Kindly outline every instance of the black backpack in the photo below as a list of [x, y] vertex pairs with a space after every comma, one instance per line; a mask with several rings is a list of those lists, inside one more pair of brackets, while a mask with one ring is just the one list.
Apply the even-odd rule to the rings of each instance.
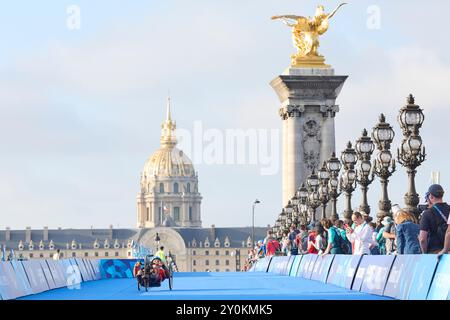
[[445, 216], [442, 212], [437, 206], [433, 206], [433, 208], [436, 214], [435, 215], [438, 219], [437, 221], [435, 218], [437, 225], [437, 232], [436, 230], [437, 237], [442, 245], [443, 245], [445, 241], [445, 236], [447, 231], [448, 223], [447, 225], [447, 220]]

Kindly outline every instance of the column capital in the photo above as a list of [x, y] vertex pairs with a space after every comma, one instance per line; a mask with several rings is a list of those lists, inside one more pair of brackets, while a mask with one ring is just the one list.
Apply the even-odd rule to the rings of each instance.
[[301, 117], [302, 115], [305, 111], [305, 106], [303, 105], [293, 105], [291, 104], [280, 108], [279, 113], [282, 120], [287, 120], [288, 118]]
[[320, 108], [320, 112], [322, 113], [323, 117], [330, 117], [334, 118], [339, 111], [339, 105], [321, 105]]

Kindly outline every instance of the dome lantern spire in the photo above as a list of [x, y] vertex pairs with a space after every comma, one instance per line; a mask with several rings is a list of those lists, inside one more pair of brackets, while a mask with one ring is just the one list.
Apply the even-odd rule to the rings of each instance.
[[163, 122], [162, 127], [161, 140], [160, 138], [161, 144], [161, 146], [164, 147], [173, 148], [177, 144], [175, 132], [176, 126], [176, 122], [172, 121], [171, 112], [171, 101], [170, 94], [167, 99], [166, 116], [166, 120]]

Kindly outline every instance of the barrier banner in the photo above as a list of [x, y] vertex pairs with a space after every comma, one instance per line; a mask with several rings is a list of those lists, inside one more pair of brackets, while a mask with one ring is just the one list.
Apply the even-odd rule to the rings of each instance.
[[21, 287], [20, 283], [18, 283], [18, 279], [16, 278], [15, 271], [12, 266], [9, 262], [4, 262], [0, 261], [0, 295], [3, 300], [7, 300], [14, 299], [23, 295], [24, 291]]
[[268, 271], [271, 261], [272, 258], [270, 257], [264, 257], [266, 258], [259, 259], [255, 269], [256, 272], [268, 272]]
[[138, 259], [122, 259], [110, 260], [112, 259], [106, 260], [102, 259], [100, 262], [100, 269], [102, 274], [102, 278], [108, 278], [106, 279], [115, 278], [133, 278], [133, 274], [132, 272], [134, 265]]
[[290, 257], [286, 256], [279, 256], [277, 257], [273, 257], [271, 263], [270, 263], [268, 272], [273, 273], [280, 275], [283, 275], [287, 267]]
[[55, 284], [55, 288], [61, 288], [66, 286], [67, 285], [66, 281], [67, 281], [64, 271], [59, 261], [50, 260], [46, 260], [47, 263], [52, 276]]
[[326, 283], [327, 278], [330, 270], [331, 265], [334, 259], [335, 255], [327, 255], [325, 256], [318, 256], [315, 264], [311, 278], [311, 280], [319, 281], [325, 283]]
[[39, 260], [38, 260], [40, 264], [45, 276], [50, 290], [55, 289], [56, 287], [55, 283], [48, 265], [46, 261], [47, 260], [41, 259]]
[[48, 284], [43, 270], [39, 261], [37, 260], [30, 260], [28, 261], [23, 261], [21, 262], [24, 268], [32, 289], [34, 294], [40, 293], [46, 291], [50, 289]]
[[83, 262], [90, 276], [91, 280], [95, 280], [95, 273], [92, 266], [89, 261], [88, 259], [82, 259]]
[[392, 267], [383, 295], [389, 297], [403, 300], [407, 299], [409, 290], [411, 285], [412, 278], [412, 274], [413, 266], [418, 262], [421, 255], [398, 255], [395, 260]]
[[25, 269], [23, 265], [20, 261], [12, 261], [10, 262], [14, 270], [16, 279], [20, 289], [22, 291], [21, 296], [25, 296], [34, 294], [29, 280], [26, 273]]
[[102, 279], [99, 265], [100, 264], [99, 260], [95, 259], [88, 259], [87, 261], [91, 266], [94, 272], [94, 278], [95, 280], [99, 280]]
[[442, 256], [437, 267], [427, 298], [427, 300], [447, 300], [450, 293], [450, 255], [446, 255]]
[[306, 275], [304, 278], [309, 279], [311, 279], [313, 272], [315, 264], [317, 260], [318, 256], [317, 254], [312, 254], [311, 256], [311, 260], [308, 267]]
[[336, 255], [332, 263], [326, 283], [331, 284], [348, 289], [351, 288], [359, 265], [362, 257], [355, 255]]
[[289, 276], [292, 268], [292, 266], [296, 256], [292, 256], [288, 257], [290, 258], [284, 271], [283, 275]]
[[297, 276], [303, 278], [307, 278], [308, 270], [309, 270], [309, 266], [312, 260], [312, 259], [316, 257], [316, 255], [310, 254], [305, 254], [300, 264], [297, 274]]
[[80, 288], [80, 285], [82, 281], [82, 277], [79, 269], [74, 260], [70, 259], [66, 259], [58, 261], [60, 263], [64, 273], [67, 287], [71, 289], [76, 289]]
[[411, 286], [408, 295], [408, 300], [426, 300], [433, 278], [438, 263], [436, 255], [424, 254], [420, 256], [419, 261], [413, 266], [408, 266], [412, 273]]
[[383, 295], [384, 289], [385, 289], [388, 277], [393, 264], [396, 257], [395, 255], [367, 255], [363, 257], [360, 268], [366, 268], [360, 291], [365, 293], [377, 295]]
[[82, 260], [78, 258], [74, 259], [74, 260], [80, 271], [82, 278], [83, 282], [86, 282], [92, 280], [92, 279], [89, 274]]
[[292, 265], [290, 269], [290, 271], [289, 276], [296, 277], [298, 272], [299, 266], [303, 257], [303, 255], [298, 255], [294, 257]]

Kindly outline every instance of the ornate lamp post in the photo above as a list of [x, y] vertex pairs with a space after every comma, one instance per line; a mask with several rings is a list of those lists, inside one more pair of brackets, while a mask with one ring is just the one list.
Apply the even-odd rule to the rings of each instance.
[[252, 209], [252, 233], [251, 237], [252, 243], [252, 248], [255, 244], [254, 239], [254, 225], [255, 209], [256, 205], [260, 203], [261, 202], [257, 199], [256, 199], [253, 204]]
[[405, 203], [407, 209], [418, 217], [419, 211], [417, 207], [420, 201], [415, 186], [415, 176], [417, 172], [416, 169], [425, 161], [426, 157], [425, 147], [422, 146], [422, 140], [419, 134], [419, 131], [425, 119], [423, 111], [419, 106], [415, 104], [415, 98], [410, 94], [407, 100], [407, 105], [401, 109], [398, 117], [398, 121], [403, 131], [404, 138], [400, 149], [398, 149], [398, 160], [401, 165], [407, 168], [408, 178], [409, 182], [408, 187], [408, 191], [405, 196]]
[[354, 169], [355, 165], [357, 162], [357, 155], [355, 149], [352, 148], [352, 143], [349, 141], [347, 147], [342, 153], [341, 159], [344, 167], [344, 171], [341, 176], [340, 185], [341, 190], [344, 191], [346, 198], [346, 207], [344, 213], [344, 218], [348, 224], [351, 220], [351, 217], [353, 213], [352, 206], [351, 202], [352, 194], [356, 188], [356, 173]]
[[292, 216], [292, 223], [298, 226], [299, 220], [299, 204], [298, 191], [297, 191], [293, 198], [291, 200], [292, 205], [293, 209]]
[[325, 161], [322, 167], [319, 171], [318, 174], [320, 186], [319, 187], [319, 195], [320, 201], [322, 205], [322, 219], [326, 219], [326, 212], [327, 204], [329, 201], [329, 188], [328, 183], [330, 179], [330, 174], [327, 169], [327, 164]]
[[161, 240], [158, 233], [156, 233], [155, 239], [156, 247], [157, 245], [156, 251], [158, 251], [160, 246], [160, 240]]
[[320, 184], [319, 179], [314, 170], [313, 170], [312, 174], [307, 178], [308, 192], [308, 207], [311, 208], [312, 212], [312, 222], [316, 222], [316, 212], [317, 208], [321, 205], [319, 191], [318, 193], [319, 182]]
[[308, 198], [308, 191], [304, 184], [302, 184], [300, 188], [299, 188], [297, 192], [297, 196], [299, 200], [299, 210], [302, 224], [307, 225], [309, 224], [308, 213], [308, 208], [307, 204]]
[[374, 173], [380, 178], [382, 187], [382, 196], [379, 202], [379, 210], [377, 217], [379, 221], [386, 216], [391, 216], [391, 202], [388, 195], [388, 185], [389, 179], [396, 170], [396, 165], [391, 153], [390, 148], [395, 135], [394, 131], [390, 124], [386, 123], [386, 119], [383, 113], [380, 116], [379, 123], [374, 127], [372, 137], [379, 151], [377, 159], [374, 162]]
[[360, 210], [370, 215], [370, 207], [368, 204], [367, 194], [369, 185], [374, 181], [374, 176], [376, 175], [372, 171], [371, 157], [375, 149], [375, 145], [372, 140], [368, 135], [368, 131], [364, 128], [361, 139], [357, 140], [356, 146], [356, 150], [358, 155], [359, 163], [359, 170], [357, 170], [357, 183], [360, 184], [363, 196], [362, 203], [360, 206]]
[[339, 218], [337, 211], [337, 199], [342, 193], [338, 192], [339, 182], [339, 173], [342, 167], [340, 160], [337, 158], [334, 152], [331, 157], [327, 162], [327, 169], [330, 175], [329, 184], [329, 195], [332, 205], [332, 209], [331, 216], [333, 220], [338, 220]]
[[289, 231], [289, 227], [292, 225], [293, 219], [293, 207], [291, 199], [288, 203], [288, 204], [286, 207], [286, 217], [285, 230]]

